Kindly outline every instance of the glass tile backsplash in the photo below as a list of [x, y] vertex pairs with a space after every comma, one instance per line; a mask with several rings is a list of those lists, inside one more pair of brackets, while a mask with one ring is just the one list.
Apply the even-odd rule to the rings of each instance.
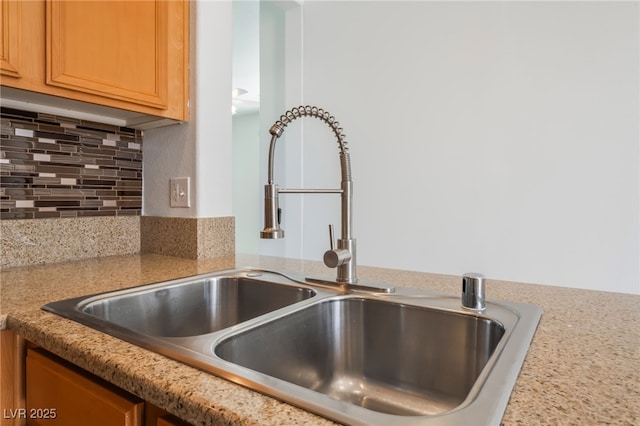
[[1, 128], [0, 144], [0, 219], [35, 219], [39, 218], [140, 215], [142, 207], [142, 131], [133, 129], [64, 117], [0, 107]]

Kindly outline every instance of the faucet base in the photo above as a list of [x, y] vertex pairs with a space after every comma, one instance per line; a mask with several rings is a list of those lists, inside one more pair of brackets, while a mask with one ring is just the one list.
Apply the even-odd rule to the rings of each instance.
[[350, 254], [350, 259], [346, 262], [337, 266], [337, 274], [336, 281], [349, 284], [358, 282], [356, 271], [356, 240], [352, 238], [345, 239], [337, 239], [337, 247], [339, 251], [342, 251]]
[[383, 293], [387, 294], [395, 292], [395, 287], [390, 287], [381, 283], [362, 281], [358, 281], [358, 283], [352, 283], [340, 282], [327, 277], [305, 277], [305, 281], [316, 285], [320, 285], [334, 288], [338, 287], [346, 291], [362, 291], [372, 293]]

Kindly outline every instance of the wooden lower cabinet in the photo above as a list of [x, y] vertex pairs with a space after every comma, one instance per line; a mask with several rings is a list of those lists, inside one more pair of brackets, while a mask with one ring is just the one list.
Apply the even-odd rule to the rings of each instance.
[[26, 413], [24, 397], [24, 366], [25, 342], [22, 338], [11, 330], [6, 329], [0, 331], [0, 407], [1, 409], [0, 426], [22, 426], [25, 422], [22, 413]]
[[145, 426], [191, 426], [189, 423], [182, 420], [151, 404], [146, 403], [145, 408]]
[[183, 425], [187, 424], [162, 410], [115, 386], [40, 348], [27, 348], [26, 365], [26, 410], [25, 414], [27, 426], [72, 426], [76, 425], [109, 426], [132, 426]]
[[109, 385], [90, 378], [87, 374], [63, 361], [54, 358], [39, 348], [27, 350], [26, 376], [27, 425], [50, 425], [143, 426], [144, 401]]

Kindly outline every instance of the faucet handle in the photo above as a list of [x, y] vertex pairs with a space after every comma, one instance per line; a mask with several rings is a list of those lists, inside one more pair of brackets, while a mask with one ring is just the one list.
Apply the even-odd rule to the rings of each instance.
[[323, 260], [326, 266], [331, 268], [335, 268], [339, 266], [343, 265], [351, 260], [352, 256], [349, 250], [345, 249], [335, 249], [334, 231], [333, 224], [329, 224], [329, 229], [330, 249], [324, 253]]
[[334, 228], [333, 224], [329, 224], [329, 242], [330, 250], [334, 250], [335, 249], [334, 236]]

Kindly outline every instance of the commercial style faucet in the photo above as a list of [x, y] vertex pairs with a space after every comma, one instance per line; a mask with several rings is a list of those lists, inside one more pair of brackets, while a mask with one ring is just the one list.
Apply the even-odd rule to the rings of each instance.
[[[301, 106], [289, 110], [276, 121], [269, 131], [272, 136], [269, 149], [268, 180], [265, 186], [265, 204], [264, 208], [265, 226], [260, 234], [263, 239], [278, 239], [284, 237], [284, 230], [280, 228], [281, 210], [279, 206], [279, 194], [294, 193], [306, 194], [332, 193], [341, 194], [341, 236], [334, 245], [333, 225], [329, 225], [330, 249], [324, 253], [323, 259], [326, 266], [332, 268], [337, 268], [336, 283], [341, 284], [354, 284], [358, 282], [356, 271], [356, 242], [352, 235], [352, 199], [353, 183], [351, 177], [350, 159], [346, 141], [339, 124], [328, 112], [314, 106]], [[341, 171], [341, 184], [339, 189], [280, 189], [274, 182], [273, 172], [275, 147], [276, 141], [283, 134], [285, 127], [295, 120], [302, 117], [311, 117], [319, 119], [327, 124], [336, 136], [339, 147], [339, 152]]]

